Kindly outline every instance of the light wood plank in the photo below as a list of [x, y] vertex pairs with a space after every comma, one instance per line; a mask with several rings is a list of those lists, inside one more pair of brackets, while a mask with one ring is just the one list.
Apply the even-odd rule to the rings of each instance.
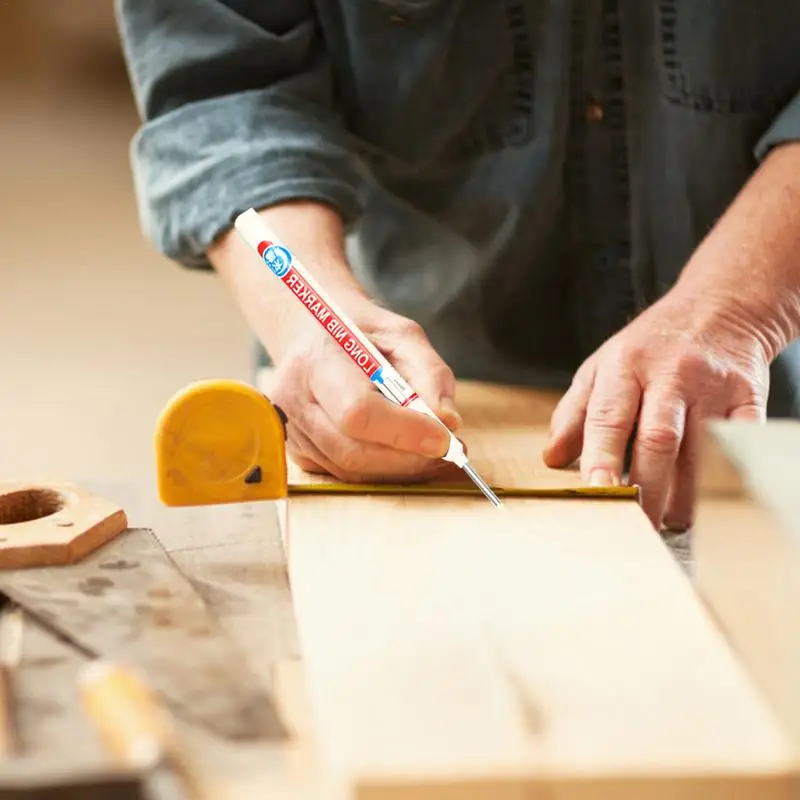
[[770, 712], [694, 595], [688, 581], [634, 501], [560, 500], [509, 500], [502, 512], [470, 498], [304, 497], [290, 502], [288, 533], [289, 568], [317, 739], [323, 765], [359, 798], [531, 798], [546, 790], [549, 800], [601, 798], [789, 798], [796, 768], [787, 742]]
[[[465, 421], [465, 425], [459, 436], [467, 446], [471, 462], [483, 477], [494, 487], [552, 490], [571, 490], [584, 487], [577, 468], [549, 469], [540, 457], [549, 437], [548, 425], [559, 396], [552, 392], [466, 381], [458, 383], [456, 395], [457, 406]], [[289, 459], [288, 478], [290, 486], [339, 483], [336, 479], [326, 475], [308, 474]], [[470, 482], [457, 467], [448, 468], [430, 484], [446, 486], [471, 486]], [[274, 375], [271, 370], [262, 370], [258, 377], [258, 387], [268, 395]]]
[[800, 422], [776, 419], [763, 425], [724, 421], [710, 426], [694, 538], [696, 584], [721, 622], [732, 643], [788, 731], [800, 757], [800, 627], [797, 620], [800, 609], [800, 493], [797, 480], [800, 449]]
[[[459, 436], [468, 448], [469, 460], [481, 475], [491, 486], [501, 489], [533, 489], [551, 492], [565, 492], [586, 488], [581, 479], [579, 471], [574, 467], [556, 470], [546, 466], [540, 456], [549, 438], [545, 428], [520, 425], [496, 429], [466, 426]], [[328, 475], [312, 474], [305, 472], [289, 459], [288, 464], [288, 481], [290, 487], [312, 484], [339, 484], [338, 480]], [[430, 486], [455, 487], [472, 487], [471, 481], [455, 465], [447, 465], [437, 477], [427, 482]]]

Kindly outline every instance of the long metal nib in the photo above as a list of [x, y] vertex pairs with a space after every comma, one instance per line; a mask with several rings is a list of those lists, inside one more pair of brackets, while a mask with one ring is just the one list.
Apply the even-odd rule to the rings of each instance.
[[482, 493], [492, 504], [495, 508], [499, 508], [502, 504], [500, 500], [490, 487], [473, 468], [468, 461], [462, 468], [472, 481]]

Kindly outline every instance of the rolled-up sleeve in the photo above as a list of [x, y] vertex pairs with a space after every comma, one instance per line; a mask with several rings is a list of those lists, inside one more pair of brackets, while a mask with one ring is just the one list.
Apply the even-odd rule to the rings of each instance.
[[262, 208], [290, 199], [310, 199], [331, 205], [349, 222], [360, 212], [360, 169], [333, 101], [333, 81], [324, 45], [320, 38], [311, 0], [271, 0], [261, 3], [231, 0], [116, 0], [116, 12], [123, 48], [142, 124], [130, 146], [134, 183], [143, 232], [164, 255], [188, 267], [209, 268], [206, 252], [215, 238], [229, 227], [233, 211], [249, 207]]
[[764, 159], [774, 147], [793, 142], [800, 142], [800, 90], [791, 102], [781, 111], [761, 138], [757, 142], [755, 148], [755, 156], [760, 161]]

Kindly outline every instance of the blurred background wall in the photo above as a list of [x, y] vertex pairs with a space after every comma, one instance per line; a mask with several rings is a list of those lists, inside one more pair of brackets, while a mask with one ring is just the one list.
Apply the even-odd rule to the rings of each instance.
[[129, 141], [139, 125], [118, 44], [112, 0], [1, 0], [0, 5], [0, 480], [46, 477], [151, 480], [153, 469], [153, 432], [157, 414], [172, 393], [191, 381], [207, 377], [250, 378], [250, 340], [245, 325], [216, 276], [189, 272], [160, 257], [140, 234], [128, 158]]

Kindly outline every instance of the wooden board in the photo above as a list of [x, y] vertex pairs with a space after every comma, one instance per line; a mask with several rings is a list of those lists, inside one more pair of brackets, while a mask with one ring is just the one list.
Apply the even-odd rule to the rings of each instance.
[[[788, 798], [797, 787], [797, 762], [777, 722], [681, 570], [634, 501], [547, 499], [507, 500], [502, 512], [473, 497], [294, 497], [289, 504], [287, 551], [316, 739], [324, 768], [357, 798], [546, 798], [561, 800], [636, 798]], [[479, 421], [471, 429], [487, 431], [486, 450], [497, 470], [518, 480], [540, 481], [537, 450], [516, 443], [526, 435], [527, 421], [517, 424], [510, 411], [492, 410], [500, 437]]]
[[797, 480], [800, 455], [800, 422], [776, 420], [762, 426], [735, 422], [718, 423], [710, 427], [705, 457], [694, 542], [696, 583], [721, 623], [734, 646], [790, 734], [800, 755], [800, 558], [800, 493]]
[[[276, 516], [277, 507], [268, 503], [210, 508], [165, 509], [156, 501], [151, 476], [143, 475], [139, 485], [113, 484], [76, 475], [75, 482], [123, 505], [133, 526], [151, 527], [235, 639], [250, 667], [276, 692], [284, 717], [297, 737], [289, 746], [273, 744], [231, 748], [193, 729], [180, 726], [193, 754], [223, 785], [219, 798], [339, 798], [327, 785], [322, 792], [309, 768], [314, 752], [312, 738], [319, 739], [322, 728], [310, 724], [291, 601]], [[34, 761], [40, 764], [48, 757], [70, 766], [78, 743], [87, 749], [85, 759], [96, 758], [95, 741], [85, 737], [85, 720], [68, 712], [76, 702], [73, 656], [64, 661], [45, 652], [23, 667], [26, 738], [37, 743]], [[750, 727], [753, 745], [741, 768], [752, 780], [743, 780], [743, 793], [730, 792], [729, 798], [747, 797], [757, 787], [766, 799], [779, 796], [784, 784], [780, 768], [771, 787], [764, 776], [770, 758], [757, 755], [767, 749], [762, 725], [732, 713], [726, 716], [733, 726]], [[633, 778], [624, 787], [629, 793], [602, 794], [604, 783], [585, 783], [586, 796], [603, 797], [643, 800], [675, 796], [677, 781], [668, 784], [669, 795], [658, 794], [661, 784], [638, 783]], [[592, 551], [627, 561], [618, 544], [615, 524], [591, 538]], [[625, 612], [607, 626], [621, 629], [616, 641], [623, 650], [629, 647], [628, 636], [639, 632]], [[690, 680], [685, 708], [690, 702], [698, 715], [705, 714], [712, 703], [694, 690]], [[499, 797], [520, 789], [514, 796], [531, 800], [537, 796], [528, 780], [523, 785], [507, 783]], [[538, 392], [524, 391], [517, 403], [517, 413], [529, 413], [541, 397]], [[668, 647], [663, 664], [674, 667], [679, 682], [688, 666]], [[334, 605], [326, 619], [333, 622], [328, 640], [349, 641], [336, 621]], [[502, 418], [507, 389], [477, 387], [483, 392], [499, 393], [498, 409], [486, 412]], [[701, 761], [708, 743], [690, 735], [680, 752], [699, 749]], [[691, 795], [699, 782], [691, 777], [680, 797], [714, 798], [703, 791]], [[554, 777], [547, 789], [548, 800], [567, 798]], [[607, 705], [624, 714], [630, 696], [623, 692], [618, 703], [609, 696]], [[567, 790], [575, 789], [576, 775], [565, 777]], [[364, 531], [364, 518], [353, 524], [354, 532]], [[496, 568], [490, 569], [486, 587], [496, 580]], [[377, 589], [370, 597], [371, 603], [383, 596]], [[705, 736], [706, 723], [701, 720], [699, 736]], [[470, 790], [455, 796], [476, 797]], [[585, 671], [580, 674], [585, 682], [591, 678]], [[535, 785], [545, 791], [543, 780]], [[535, 580], [541, 566], [530, 577]], [[651, 536], [652, 547], [659, 543]], [[554, 629], [560, 618], [553, 618]]]
[[[466, 423], [459, 435], [468, 448], [470, 460], [478, 471], [492, 486], [504, 489], [532, 489], [548, 492], [569, 492], [585, 489], [577, 468], [551, 469], [544, 464], [541, 454], [549, 438], [548, 428], [550, 416], [559, 396], [550, 392], [536, 392], [529, 389], [488, 385], [474, 382], [463, 382], [457, 386], [456, 404]], [[290, 486], [298, 486], [339, 483], [330, 476], [309, 474], [290, 461], [288, 478]], [[471, 483], [458, 468], [453, 467], [428, 485], [463, 487], [472, 487]], [[266, 372], [261, 380], [268, 394], [270, 374]]]
[[458, 784], [469, 798], [522, 797], [521, 791], [549, 790], [548, 798], [686, 797], [689, 790], [704, 798], [787, 797], [791, 765], [787, 744], [757, 693], [635, 503], [561, 500], [509, 501], [503, 515], [477, 501], [408, 498], [401, 501], [384, 498], [308, 498], [292, 503], [289, 520], [289, 565], [317, 735], [327, 768], [359, 789], [358, 797], [450, 797]]
[[[459, 435], [468, 448], [470, 460], [478, 471], [490, 485], [502, 488], [534, 488], [542, 490], [571, 490], [583, 487], [577, 468], [558, 470], [548, 468], [540, 457], [548, 439], [549, 413], [556, 401], [551, 395], [533, 394], [528, 390], [500, 387], [489, 387], [473, 383], [466, 383], [458, 387], [456, 403], [466, 422]], [[289, 485], [330, 482], [335, 480], [325, 476], [311, 475], [290, 464]], [[431, 483], [446, 486], [471, 486], [470, 482], [457, 467], [452, 467]]]

